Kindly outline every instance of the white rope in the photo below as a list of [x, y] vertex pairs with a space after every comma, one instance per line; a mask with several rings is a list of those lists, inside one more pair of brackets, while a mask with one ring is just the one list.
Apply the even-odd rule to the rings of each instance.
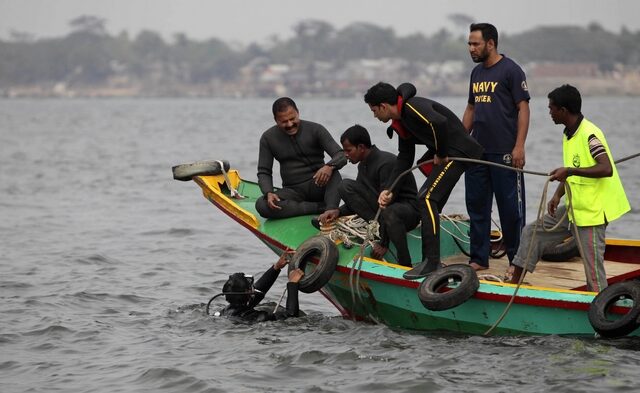
[[[468, 244], [470, 243], [469, 236], [467, 232], [463, 231], [461, 227], [469, 229], [469, 218], [463, 216], [459, 214], [452, 215], [440, 214], [441, 221], [448, 221], [452, 223], [457, 233], [459, 233], [459, 236], [450, 230], [445, 227], [441, 227], [441, 231], [442, 230], [458, 240], [463, 243]], [[491, 238], [490, 242], [494, 243], [498, 243], [503, 240], [503, 236], [501, 228], [494, 218], [491, 218], [492, 223], [494, 224], [497, 229], [499, 236], [495, 238]]]
[[242, 195], [232, 186], [232, 185], [230, 180], [224, 167], [224, 163], [219, 160], [215, 161], [219, 164], [227, 187], [230, 191], [230, 196], [235, 199], [243, 199], [246, 197]]
[[[333, 241], [341, 240], [347, 248], [353, 247], [354, 244], [360, 245], [364, 244], [373, 247], [373, 242], [379, 238], [379, 223], [375, 221], [368, 222], [356, 215], [340, 217], [330, 225], [321, 227], [322, 233]], [[368, 239], [374, 239], [373, 241]]]
[[469, 225], [463, 222], [463, 217], [459, 215], [449, 216], [445, 214], [440, 215], [442, 221], [448, 221], [452, 223], [456, 231], [459, 235], [450, 230], [443, 226], [441, 226], [441, 230], [447, 233], [461, 242], [468, 244], [469, 242], [469, 235], [462, 230], [459, 226], [464, 226], [469, 227]]
[[277, 312], [278, 308], [280, 305], [287, 291], [287, 287], [285, 287], [283, 292], [274, 308], [273, 312], [271, 313], [275, 314]]

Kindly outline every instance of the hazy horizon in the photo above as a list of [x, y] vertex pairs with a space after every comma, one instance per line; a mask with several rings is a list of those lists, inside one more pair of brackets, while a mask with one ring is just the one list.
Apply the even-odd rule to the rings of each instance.
[[462, 0], [445, 3], [432, 3], [416, 0], [394, 2], [373, 0], [365, 1], [360, 0], [346, 1], [326, 0], [322, 2], [303, 3], [292, 0], [274, 0], [267, 2], [253, 0], [222, 4], [205, 0], [118, 0], [109, 2], [97, 0], [0, 0], [0, 39], [8, 38], [12, 32], [28, 33], [39, 39], [66, 35], [70, 30], [69, 21], [81, 15], [97, 16], [106, 20], [108, 34], [116, 34], [125, 31], [133, 36], [143, 30], [157, 31], [167, 40], [177, 33], [183, 33], [193, 39], [219, 38], [229, 42], [244, 44], [267, 41], [273, 35], [285, 40], [293, 35], [292, 27], [302, 20], [313, 19], [325, 21], [338, 29], [355, 22], [364, 22], [391, 28], [400, 36], [418, 33], [430, 35], [443, 28], [466, 35], [466, 26], [454, 23], [450, 16], [456, 14], [464, 15], [477, 22], [484, 21], [494, 23], [501, 33], [519, 33], [539, 26], [556, 25], [586, 26], [594, 21], [609, 31], [618, 32], [623, 26], [632, 31], [640, 30], [640, 3], [621, 0], [602, 1], [598, 0], [541, 0], [525, 3], [502, 0], [486, 0], [482, 3], [469, 0]]

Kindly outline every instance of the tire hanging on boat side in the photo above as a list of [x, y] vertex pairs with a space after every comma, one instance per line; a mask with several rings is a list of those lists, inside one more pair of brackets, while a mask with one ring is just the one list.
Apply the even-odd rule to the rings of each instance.
[[[338, 250], [334, 242], [325, 236], [314, 236], [303, 242], [296, 250], [289, 264], [289, 272], [297, 268], [305, 271], [305, 274], [299, 283], [298, 287], [299, 291], [306, 293], [312, 293], [322, 288], [330, 279], [337, 266], [338, 258]], [[310, 273], [305, 269], [307, 264], [314, 256], [318, 262]]]
[[[199, 161], [189, 164], [183, 164], [172, 167], [173, 175], [174, 179], [183, 181], [187, 181], [191, 180], [193, 176], [209, 176], [222, 174], [221, 166], [218, 161]], [[230, 169], [230, 165], [228, 161], [223, 160], [224, 171], [228, 171]]]
[[[638, 319], [640, 316], [640, 282], [633, 280], [614, 284], [606, 288], [597, 295], [592, 302], [589, 309], [588, 316], [590, 322], [595, 331], [604, 337], [613, 338], [625, 336], [640, 327], [640, 323]], [[627, 313], [623, 315], [616, 314], [616, 319], [609, 319], [607, 316], [611, 307], [618, 301], [624, 299], [630, 299], [633, 304]]]
[[[432, 273], [420, 284], [418, 291], [418, 296], [423, 305], [428, 309], [434, 311], [443, 311], [457, 306], [465, 302], [475, 294], [479, 287], [479, 280], [476, 273], [473, 268], [466, 264], [453, 264]], [[439, 292], [449, 285], [450, 280], [457, 281], [459, 285], [446, 291]]]

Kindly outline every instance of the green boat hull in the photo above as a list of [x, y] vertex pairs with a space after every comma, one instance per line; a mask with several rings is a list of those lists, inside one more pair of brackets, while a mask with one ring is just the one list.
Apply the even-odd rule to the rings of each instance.
[[[480, 287], [473, 297], [459, 306], [443, 311], [431, 311], [423, 306], [416, 292], [421, 280], [410, 281], [403, 279], [402, 274], [408, 269], [401, 266], [368, 258], [360, 258], [360, 246], [349, 248], [339, 243], [339, 259], [337, 268], [331, 279], [320, 291], [345, 317], [385, 324], [389, 327], [422, 331], [447, 331], [465, 334], [484, 334], [492, 327], [492, 334], [511, 335], [533, 334], [538, 335], [558, 334], [563, 335], [595, 335], [588, 318], [588, 308], [596, 295], [592, 292], [522, 286], [514, 298], [515, 285], [480, 280]], [[236, 178], [232, 185], [245, 199], [230, 199], [229, 189], [220, 176], [198, 176], [193, 179], [202, 187], [205, 197], [233, 219], [248, 229], [277, 254], [290, 250], [294, 250], [308, 238], [318, 235], [318, 231], [310, 223], [312, 216], [304, 216], [275, 220], [265, 220], [255, 212], [255, 201], [262, 196], [256, 183], [244, 181], [235, 173]], [[450, 257], [460, 256], [461, 251], [449, 233], [456, 230], [451, 222], [443, 221], [441, 235], [441, 253], [443, 260]], [[408, 238], [410, 250], [414, 260], [419, 260], [421, 249], [418, 230], [414, 230]], [[498, 322], [507, 307], [508, 311], [502, 320]], [[312, 264], [308, 264], [308, 269], [314, 268]], [[637, 329], [632, 335], [640, 334]]]

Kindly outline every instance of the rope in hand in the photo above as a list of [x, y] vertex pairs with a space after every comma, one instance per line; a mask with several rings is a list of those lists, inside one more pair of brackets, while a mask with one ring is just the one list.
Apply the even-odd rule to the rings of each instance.
[[[287, 266], [291, 261], [292, 256], [295, 251], [287, 247], [284, 251], [282, 256], [281, 257], [285, 259], [287, 262]], [[275, 314], [277, 311], [287, 291], [287, 287], [285, 284], [285, 287], [277, 303], [274, 308], [273, 312], [271, 313]]]
[[[560, 219], [558, 219], [556, 224], [550, 228], [545, 228], [544, 223], [544, 210], [547, 204], [547, 199], [548, 185], [550, 182], [550, 177], [548, 177], [543, 188], [542, 194], [532, 236], [526, 256], [526, 265], [523, 269], [515, 289], [507, 305], [500, 316], [496, 321], [483, 335], [487, 336], [498, 326], [507, 314], [510, 309], [521, 286], [528, 270], [532, 250], [535, 242], [535, 238], [538, 232], [538, 225], [542, 224], [542, 230], [546, 232], [551, 232], [557, 229], [564, 219], [567, 214], [571, 211], [571, 215], [575, 217], [573, 214], [573, 204], [567, 203], [568, 208]], [[585, 254], [580, 239], [576, 223], [572, 222], [579, 251], [581, 256]], [[640, 156], [640, 152], [615, 161], [616, 165], [636, 157]], [[564, 184], [565, 188], [567, 201], [571, 201], [571, 189], [566, 180]]]

